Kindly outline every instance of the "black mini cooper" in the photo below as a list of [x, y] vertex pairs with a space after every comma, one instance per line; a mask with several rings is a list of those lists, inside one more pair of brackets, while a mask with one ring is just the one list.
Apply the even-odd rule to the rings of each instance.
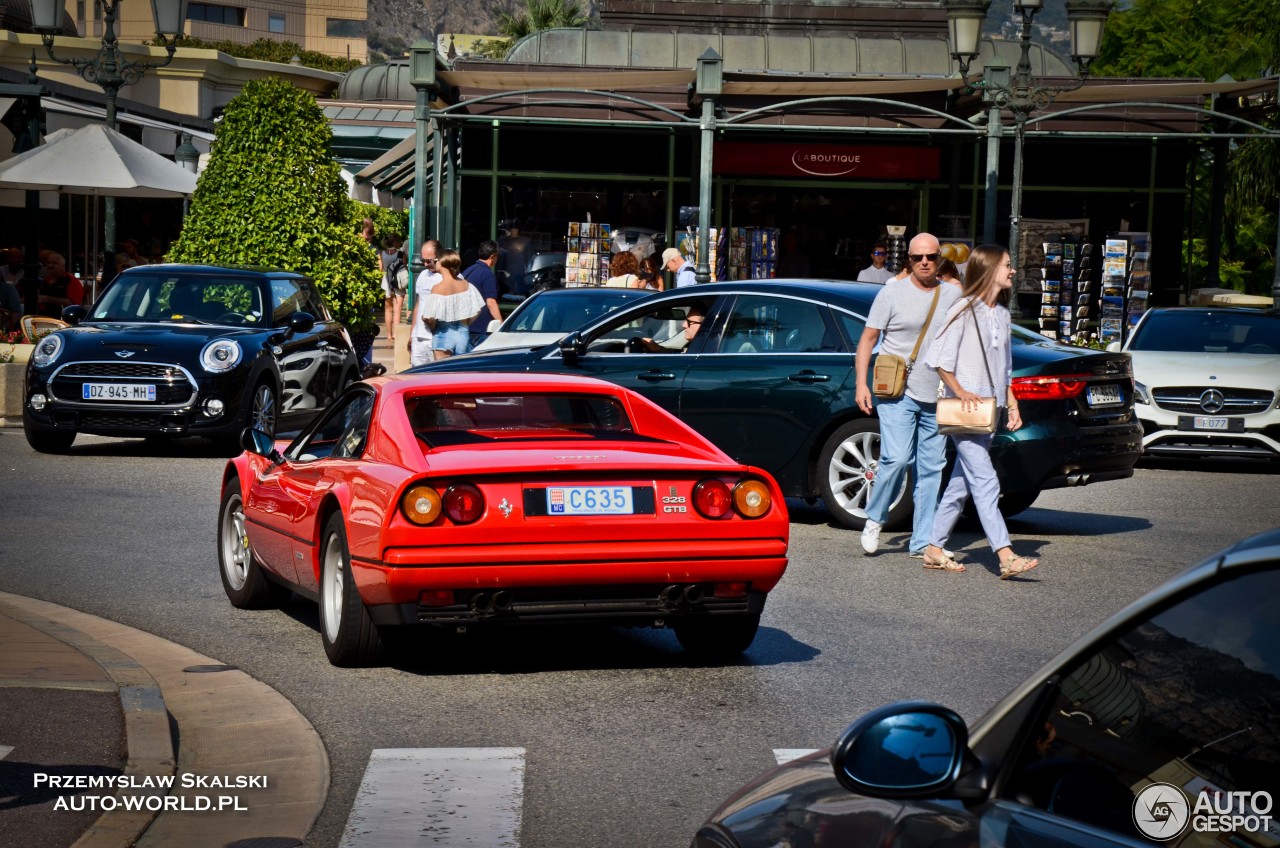
[[115, 278], [92, 308], [68, 307], [63, 316], [72, 326], [44, 337], [33, 352], [27, 374], [23, 419], [26, 438], [34, 449], [44, 452], [66, 451], [79, 433], [129, 437], [203, 436], [230, 444], [250, 425], [269, 433], [303, 426], [359, 376], [357, 360], [345, 329], [332, 319], [310, 279], [288, 271], [170, 264], [133, 267]]

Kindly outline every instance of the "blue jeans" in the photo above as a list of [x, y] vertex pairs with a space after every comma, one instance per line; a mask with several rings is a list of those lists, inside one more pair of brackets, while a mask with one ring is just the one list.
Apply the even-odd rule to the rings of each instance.
[[904, 394], [897, 400], [877, 402], [876, 412], [880, 422], [880, 454], [875, 478], [866, 511], [870, 519], [883, 525], [894, 497], [902, 485], [905, 474], [914, 466], [914, 513], [909, 552], [922, 551], [929, 542], [938, 502], [942, 474], [945, 464], [946, 437], [938, 433], [936, 419], [936, 404], [923, 404]]
[[432, 348], [438, 351], [447, 351], [454, 354], [463, 354], [468, 352], [470, 348], [470, 334], [468, 322], [438, 322], [433, 331]]
[[944, 548], [968, 498], [972, 498], [985, 534], [993, 549], [998, 551], [1011, 545], [1007, 527], [999, 508], [1000, 486], [990, 458], [990, 449], [994, 435], [957, 435], [951, 437], [956, 445], [957, 461], [935, 517], [930, 543]]

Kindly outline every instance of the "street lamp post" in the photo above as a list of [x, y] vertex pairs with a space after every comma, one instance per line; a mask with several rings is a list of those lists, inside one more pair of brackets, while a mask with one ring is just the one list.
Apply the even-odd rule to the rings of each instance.
[[[73, 66], [86, 81], [100, 85], [106, 96], [106, 125], [111, 129], [117, 129], [116, 110], [117, 94], [122, 87], [137, 83], [146, 71], [165, 66], [172, 61], [187, 16], [187, 0], [151, 0], [156, 33], [167, 52], [167, 57], [161, 62], [129, 61], [119, 48], [116, 30], [121, 0], [102, 0], [104, 30], [99, 51], [90, 59], [57, 57], [53, 49], [56, 35], [62, 30], [61, 22], [65, 6], [64, 0], [31, 0], [32, 29], [41, 36], [50, 59], [56, 62]], [[115, 232], [115, 198], [104, 198], [104, 229], [107, 265], [114, 268]]]
[[[1025, 125], [1032, 112], [1048, 108], [1059, 94], [1080, 88], [1087, 78], [1090, 65], [1099, 52], [1105, 20], [1114, 0], [1065, 0], [1072, 56], [1077, 68], [1077, 79], [1063, 85], [1042, 85], [1032, 72], [1030, 57], [1032, 23], [1035, 15], [1043, 6], [1045, 0], [1014, 0], [1014, 7], [1021, 15], [1020, 60], [1010, 76], [1007, 68], [991, 67], [981, 80], [968, 80], [969, 66], [978, 55], [982, 25], [990, 5], [990, 0], [945, 0], [952, 56], [960, 64], [961, 74], [970, 89], [980, 89], [989, 108], [986, 131], [989, 139], [987, 185], [984, 222], [984, 240], [994, 241], [995, 202], [993, 195], [998, 179], [998, 147], [993, 151], [991, 146], [1002, 133], [1001, 110], [1008, 109], [1014, 117], [1014, 155], [1010, 226], [1010, 253], [1015, 266], [1020, 272], [1020, 228]], [[1016, 318], [1020, 314], [1015, 296], [1009, 307]]]
[[700, 134], [701, 138], [699, 208], [698, 232], [696, 246], [698, 258], [694, 277], [699, 285], [711, 281], [709, 233], [711, 216], [711, 192], [714, 138], [716, 126], [716, 101], [723, 93], [723, 60], [713, 49], [709, 48], [696, 60], [695, 93], [701, 100]]
[[[431, 102], [436, 93], [436, 49], [434, 40], [420, 39], [412, 45], [410, 62], [411, 82], [416, 94], [414, 117], [415, 121], [415, 162], [411, 233], [412, 252], [410, 260], [411, 276], [415, 281], [423, 268], [421, 256], [421, 243], [440, 234], [433, 232], [439, 221], [429, 220], [430, 205], [427, 198], [426, 167], [430, 137]], [[410, 307], [413, 303], [413, 286], [410, 285]]]
[[[183, 131], [179, 136], [179, 145], [175, 148], [174, 155], [175, 162], [194, 175], [198, 171], [199, 151], [194, 145], [192, 135]], [[183, 196], [183, 219], [185, 219], [189, 211], [190, 198]]]

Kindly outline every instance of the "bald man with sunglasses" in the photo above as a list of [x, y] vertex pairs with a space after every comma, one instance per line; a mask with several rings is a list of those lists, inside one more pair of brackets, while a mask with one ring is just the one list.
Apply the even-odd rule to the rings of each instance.
[[[908, 470], [914, 470], [914, 519], [908, 550], [912, 557], [922, 557], [934, 521], [945, 460], [946, 437], [937, 432], [936, 411], [939, 378], [936, 371], [923, 362], [923, 355], [942, 326], [948, 309], [961, 293], [957, 287], [942, 284], [938, 274], [941, 247], [936, 236], [923, 232], [912, 238], [908, 248], [908, 275], [903, 279], [889, 281], [876, 296], [856, 350], [856, 402], [864, 413], [880, 418], [880, 453], [866, 510], [868, 516], [860, 540], [866, 555], [878, 551], [880, 531]], [[876, 345], [882, 353], [896, 354], [908, 360], [910, 368], [904, 393], [896, 399], [874, 399], [867, 379]], [[917, 362], [910, 363], [918, 339], [920, 343]]]

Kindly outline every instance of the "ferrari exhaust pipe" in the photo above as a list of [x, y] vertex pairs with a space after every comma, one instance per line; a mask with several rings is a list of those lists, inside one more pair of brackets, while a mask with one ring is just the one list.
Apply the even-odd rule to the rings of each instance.
[[661, 608], [674, 608], [680, 601], [682, 593], [682, 587], [673, 584], [666, 587], [661, 590], [658, 596], [658, 602]]
[[512, 601], [508, 592], [504, 591], [498, 591], [493, 595], [491, 605], [493, 610], [499, 612], [509, 611], [512, 606]]
[[480, 613], [491, 613], [493, 610], [493, 596], [485, 592], [481, 592], [472, 596], [470, 607], [473, 612]]
[[694, 584], [684, 588], [682, 594], [682, 601], [687, 604], [692, 605], [699, 605], [704, 599], [705, 595], [705, 591], [702, 586]]

